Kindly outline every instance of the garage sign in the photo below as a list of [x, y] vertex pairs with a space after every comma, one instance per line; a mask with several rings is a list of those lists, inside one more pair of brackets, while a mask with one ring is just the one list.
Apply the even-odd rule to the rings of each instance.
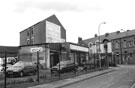
[[43, 50], [43, 48], [41, 47], [33, 47], [35, 48], [31, 48], [31, 52], [42, 52]]

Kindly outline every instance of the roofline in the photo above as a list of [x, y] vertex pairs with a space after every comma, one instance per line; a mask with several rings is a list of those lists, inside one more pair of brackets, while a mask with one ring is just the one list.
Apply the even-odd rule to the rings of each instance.
[[35, 44], [27, 45], [23, 45], [19, 46], [19, 47], [32, 46], [41, 45], [54, 44], [62, 44], [60, 43], [41, 43], [39, 44]]
[[114, 38], [116, 39], [111, 39], [111, 41], [114, 40], [125, 38], [133, 36], [135, 36], [135, 35], [131, 34], [133, 35], [126, 36], [126, 37]]
[[83, 46], [75, 43], [69, 42], [67, 42], [67, 43], [79, 46], [89, 48], [87, 46]]
[[20, 46], [0, 46], [1, 47], [16, 47], [16, 48]]
[[27, 28], [19, 32], [21, 33], [25, 31], [29, 28], [38, 24], [41, 22], [45, 21], [52, 16], [56, 14], [54, 14], [46, 18], [45, 19], [38, 22], [31, 26], [30, 26]]
[[[20, 47], [31, 46], [35, 46], [38, 45], [36, 46], [41, 45], [54, 44], [65, 44], [63, 43], [42, 43], [38, 44], [26, 45], [19, 46], [20, 49]], [[64, 42], [67, 43], [79, 46], [88, 48], [89, 47], [79, 45], [75, 43], [68, 42]]]
[[[83, 41], [91, 40], [95, 38], [98, 38], [99, 36], [95, 37], [94, 37], [82, 40]], [[134, 29], [132, 30], [121, 32], [119, 33], [124, 33], [132, 31], [135, 31]], [[115, 38], [110, 40], [110, 41], [113, 40], [123, 38], [125, 37], [119, 37], [121, 38]], [[134, 34], [127, 36], [126, 37], [133, 36]], [[113, 33], [108, 33], [110, 34], [117, 33], [115, 32], [111, 32]], [[100, 35], [100, 37], [105, 36], [105, 33], [104, 35]]]

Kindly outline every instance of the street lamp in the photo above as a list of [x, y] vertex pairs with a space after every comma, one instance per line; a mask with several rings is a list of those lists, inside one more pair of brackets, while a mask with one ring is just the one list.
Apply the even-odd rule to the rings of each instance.
[[99, 45], [99, 66], [101, 70], [101, 62], [100, 51], [101, 51], [100, 48], [100, 28], [102, 24], [106, 24], [106, 22], [101, 22], [98, 26], [98, 33]]

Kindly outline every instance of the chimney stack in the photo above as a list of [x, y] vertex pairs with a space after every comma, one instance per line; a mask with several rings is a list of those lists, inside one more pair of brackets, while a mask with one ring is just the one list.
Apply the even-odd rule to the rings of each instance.
[[97, 37], [97, 34], [95, 34], [95, 37]]
[[82, 37], [78, 37], [78, 43], [79, 45], [82, 40]]

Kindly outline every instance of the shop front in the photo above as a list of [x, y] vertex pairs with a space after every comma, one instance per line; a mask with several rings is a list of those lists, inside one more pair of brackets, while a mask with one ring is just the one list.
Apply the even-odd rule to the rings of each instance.
[[89, 56], [88, 58], [88, 47], [81, 46], [76, 44], [70, 43], [68, 43], [68, 56], [65, 56], [68, 57], [69, 56], [70, 57], [66, 60], [70, 60], [75, 63], [76, 63], [81, 66], [81, 65], [85, 64], [88, 60]]

